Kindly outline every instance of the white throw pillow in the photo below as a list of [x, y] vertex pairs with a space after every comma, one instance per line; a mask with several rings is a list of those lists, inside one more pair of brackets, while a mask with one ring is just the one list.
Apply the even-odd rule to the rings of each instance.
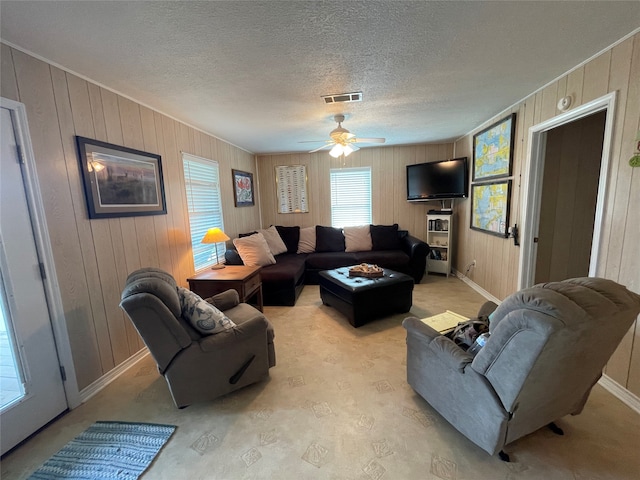
[[233, 242], [244, 264], [248, 266], [264, 266], [276, 263], [274, 256], [270, 251], [267, 243], [264, 237], [260, 232], [252, 235], [234, 239]]
[[345, 238], [345, 252], [355, 252], [368, 251], [372, 250], [372, 241], [370, 231], [370, 225], [367, 225], [344, 227], [343, 231]]
[[205, 335], [216, 334], [233, 328], [236, 326], [234, 322], [228, 318], [225, 314], [193, 292], [183, 287], [178, 287], [178, 291], [180, 300], [183, 318], [187, 320], [196, 330]]
[[301, 228], [300, 231], [300, 236], [299, 240], [297, 253], [312, 253], [315, 251], [316, 241], [316, 230], [315, 225], [311, 227]]
[[285, 244], [275, 226], [272, 226], [267, 229], [258, 230], [264, 237], [266, 241], [270, 251], [274, 256], [286, 252], [287, 248]]

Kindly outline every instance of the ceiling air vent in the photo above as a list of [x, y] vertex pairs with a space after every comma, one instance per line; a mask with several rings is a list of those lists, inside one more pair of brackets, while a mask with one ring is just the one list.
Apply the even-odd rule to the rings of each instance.
[[345, 93], [329, 95], [324, 95], [320, 97], [324, 99], [326, 104], [341, 103], [353, 102], [357, 102], [362, 100], [362, 92], [354, 92], [350, 93]]

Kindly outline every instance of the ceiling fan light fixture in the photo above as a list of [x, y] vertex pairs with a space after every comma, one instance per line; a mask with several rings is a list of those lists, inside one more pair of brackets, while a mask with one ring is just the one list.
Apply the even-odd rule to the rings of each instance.
[[332, 157], [337, 158], [341, 155], [343, 154], [343, 147], [341, 144], [337, 144], [333, 146], [329, 153]]
[[344, 145], [339, 143], [332, 147], [329, 153], [332, 157], [337, 158], [342, 155], [346, 157], [356, 150], [351, 145], [347, 144]]
[[364, 138], [358, 137], [342, 126], [342, 122], [345, 120], [345, 116], [341, 114], [334, 115], [334, 119], [339, 125], [329, 133], [331, 140], [325, 141], [325, 145], [307, 152], [309, 153], [313, 153], [326, 148], [332, 147], [329, 153], [332, 157], [337, 158], [341, 155], [345, 157], [355, 151], [359, 150], [358, 146], [354, 145], [357, 143], [385, 143], [385, 138]]

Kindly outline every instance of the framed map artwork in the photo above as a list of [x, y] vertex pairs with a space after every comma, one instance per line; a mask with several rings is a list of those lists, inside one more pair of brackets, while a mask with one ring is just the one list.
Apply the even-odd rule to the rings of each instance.
[[508, 236], [507, 230], [509, 223], [511, 184], [512, 180], [505, 180], [479, 184], [471, 184], [471, 223], [470, 228], [505, 238]]
[[473, 181], [481, 181], [498, 178], [511, 176], [513, 156], [515, 132], [515, 122], [516, 114], [514, 113], [501, 120], [473, 136]]

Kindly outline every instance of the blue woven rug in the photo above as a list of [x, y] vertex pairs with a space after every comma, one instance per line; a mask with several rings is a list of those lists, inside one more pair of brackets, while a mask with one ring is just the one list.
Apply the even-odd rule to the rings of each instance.
[[31, 479], [66, 479], [83, 480], [114, 479], [137, 479], [147, 468], [175, 430], [175, 426], [142, 423], [110, 422], [99, 421], [94, 424], [71, 441], [29, 477]]

